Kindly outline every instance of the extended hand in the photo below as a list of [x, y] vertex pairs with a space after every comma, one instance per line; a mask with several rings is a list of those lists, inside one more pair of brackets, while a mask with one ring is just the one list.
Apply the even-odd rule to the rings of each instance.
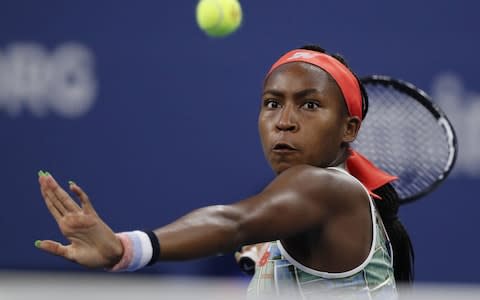
[[80, 200], [81, 206], [78, 205], [70, 196], [55, 180], [50, 174], [39, 171], [39, 180], [41, 193], [50, 212], [56, 221], [62, 233], [72, 244], [64, 245], [58, 242], [49, 240], [37, 241], [36, 246], [41, 249], [52, 254], [60, 256], [90, 268], [109, 268], [116, 264], [121, 258], [123, 251], [123, 247], [111, 229], [101, 219], [96, 212], [87, 195], [79, 186], [70, 181], [70, 189]]

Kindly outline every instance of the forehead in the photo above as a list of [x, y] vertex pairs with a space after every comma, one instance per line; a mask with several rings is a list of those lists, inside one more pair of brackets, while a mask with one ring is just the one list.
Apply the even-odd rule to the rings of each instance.
[[264, 89], [287, 90], [297, 90], [311, 88], [326, 92], [329, 91], [333, 92], [335, 91], [340, 92], [333, 78], [326, 72], [322, 69], [309, 63], [301, 62], [291, 62], [280, 66], [273, 70], [266, 79], [264, 85]]

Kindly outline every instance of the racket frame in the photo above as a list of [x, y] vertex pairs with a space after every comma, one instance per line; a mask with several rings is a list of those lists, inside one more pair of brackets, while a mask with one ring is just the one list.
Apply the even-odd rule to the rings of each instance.
[[409, 82], [383, 75], [371, 75], [359, 78], [368, 94], [368, 85], [375, 84], [379, 85], [390, 86], [399, 91], [406, 94], [420, 103], [437, 119], [438, 123], [445, 131], [450, 151], [447, 163], [442, 174], [427, 188], [420, 192], [405, 198], [400, 198], [400, 203], [401, 205], [413, 202], [427, 195], [437, 188], [448, 176], [452, 170], [457, 158], [458, 148], [456, 133], [451, 123], [446, 115], [439, 106], [434, 103], [429, 95], [425, 92]]

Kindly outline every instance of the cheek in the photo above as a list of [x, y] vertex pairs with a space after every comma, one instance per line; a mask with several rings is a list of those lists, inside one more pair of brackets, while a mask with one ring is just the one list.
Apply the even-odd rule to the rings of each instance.
[[260, 113], [258, 120], [258, 129], [261, 142], [263, 147], [265, 147], [266, 140], [268, 136], [268, 123], [264, 115], [265, 114]]
[[324, 122], [319, 126], [311, 126], [312, 129], [316, 127], [316, 130], [309, 130], [306, 134], [305, 139], [309, 144], [309, 151], [310, 156], [331, 156], [337, 153], [340, 148], [342, 141], [342, 129], [335, 123]]

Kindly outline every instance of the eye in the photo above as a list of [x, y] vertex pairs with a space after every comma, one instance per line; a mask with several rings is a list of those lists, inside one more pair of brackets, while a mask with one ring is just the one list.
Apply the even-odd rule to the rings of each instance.
[[268, 108], [269, 109], [275, 109], [280, 107], [280, 103], [277, 101], [273, 99], [266, 99], [268, 100], [264, 100], [264, 107]]
[[302, 106], [302, 108], [309, 110], [315, 110], [319, 108], [320, 107], [320, 103], [319, 105], [318, 101], [308, 100], [310, 101], [306, 101]]

